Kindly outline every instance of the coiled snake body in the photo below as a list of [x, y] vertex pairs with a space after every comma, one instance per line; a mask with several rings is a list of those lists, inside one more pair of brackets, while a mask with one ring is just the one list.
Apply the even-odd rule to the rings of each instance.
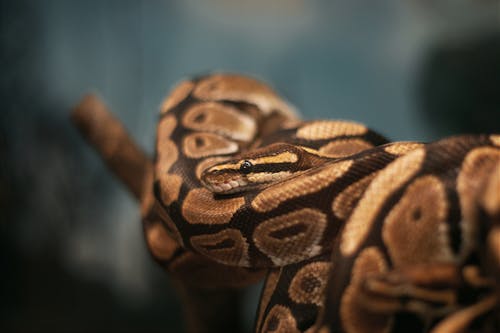
[[[261, 297], [255, 330], [261, 332], [338, 332], [378, 332], [399, 331], [410, 325], [414, 330], [465, 331], [480, 316], [494, 318], [500, 263], [500, 198], [500, 135], [459, 136], [424, 145], [414, 142], [390, 143], [380, 135], [357, 123], [344, 121], [300, 121], [290, 106], [264, 84], [243, 76], [217, 74], [181, 82], [163, 103], [158, 127], [154, 187], [156, 201], [145, 217], [146, 240], [154, 257], [173, 272], [189, 271], [194, 284], [239, 286], [257, 281], [266, 269], [269, 273]], [[165, 246], [165, 239], [175, 240], [175, 246]], [[488, 328], [499, 324], [490, 319]]]

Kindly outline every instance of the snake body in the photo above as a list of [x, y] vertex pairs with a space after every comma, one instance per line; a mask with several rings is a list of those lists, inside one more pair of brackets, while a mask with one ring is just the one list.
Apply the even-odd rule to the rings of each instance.
[[[461, 136], [426, 145], [414, 142], [389, 143], [384, 137], [360, 124], [347, 121], [300, 121], [292, 108], [267, 86], [253, 79], [236, 75], [216, 74], [185, 81], [176, 87], [162, 104], [157, 137], [154, 188], [157, 208], [147, 217], [145, 227], [148, 244], [155, 258], [172, 269], [194, 270], [207, 266], [226, 276], [218, 283], [234, 285], [255, 282], [265, 269], [269, 270], [259, 307], [255, 329], [260, 332], [293, 332], [319, 330], [323, 332], [385, 332], [403, 327], [411, 314], [423, 319], [423, 330], [437, 325], [439, 319], [493, 296], [494, 282], [485, 275], [499, 273], [483, 272], [485, 259], [500, 264], [494, 253], [498, 246], [480, 247], [480, 238], [493, 237], [492, 244], [499, 238], [497, 210], [500, 204], [493, 185], [500, 170], [500, 136]], [[481, 290], [480, 296], [466, 302], [453, 297], [453, 290]], [[418, 272], [436, 272], [437, 277], [422, 282]], [[445, 272], [456, 278], [455, 284], [443, 284]], [[166, 238], [175, 240], [176, 247], [164, 248], [163, 242]], [[461, 271], [466, 268], [476, 272], [475, 278], [468, 278]], [[493, 309], [489, 305], [481, 311], [481, 315]]]

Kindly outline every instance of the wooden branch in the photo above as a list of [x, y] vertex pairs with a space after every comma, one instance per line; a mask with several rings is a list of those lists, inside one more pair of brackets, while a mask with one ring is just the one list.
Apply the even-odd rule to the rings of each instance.
[[103, 160], [114, 175], [118, 177], [133, 195], [140, 201], [142, 200], [143, 192], [153, 168], [151, 159], [140, 149], [130, 137], [120, 121], [111, 114], [103, 103], [97, 96], [91, 94], [84, 97], [72, 112], [71, 119], [82, 135], [88, 142], [100, 155]]

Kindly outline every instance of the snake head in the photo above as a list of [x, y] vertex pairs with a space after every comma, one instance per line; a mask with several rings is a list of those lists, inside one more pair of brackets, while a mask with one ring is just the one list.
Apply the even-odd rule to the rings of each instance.
[[317, 165], [325, 161], [325, 157], [320, 157], [318, 153], [306, 148], [285, 143], [276, 143], [271, 145], [251, 151], [245, 153], [234, 159], [216, 164], [204, 170], [201, 176], [201, 181], [204, 186], [211, 191], [218, 194], [231, 194], [243, 192], [268, 185], [277, 183], [294, 176]]

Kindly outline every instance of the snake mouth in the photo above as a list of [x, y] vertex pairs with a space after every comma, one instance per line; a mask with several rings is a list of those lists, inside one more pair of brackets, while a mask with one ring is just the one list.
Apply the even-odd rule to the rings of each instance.
[[241, 192], [248, 189], [253, 186], [246, 181], [246, 180], [242, 178], [234, 179], [218, 182], [210, 182], [202, 181], [203, 185], [208, 189], [213, 192], [217, 194], [231, 194]]
[[211, 177], [207, 175], [201, 179], [202, 184], [210, 191], [217, 194], [231, 194], [250, 191], [256, 189], [279, 183], [293, 175], [289, 172], [279, 172], [275, 173], [263, 173], [229, 178], [225, 177]]

